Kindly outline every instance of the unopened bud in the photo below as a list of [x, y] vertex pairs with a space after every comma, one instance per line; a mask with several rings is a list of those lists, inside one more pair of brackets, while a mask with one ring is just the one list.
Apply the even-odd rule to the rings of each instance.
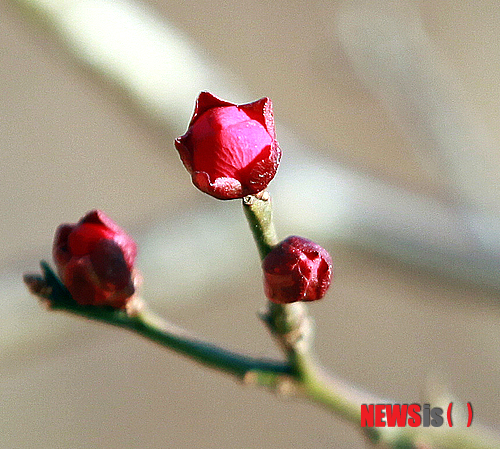
[[290, 236], [273, 248], [263, 261], [265, 291], [268, 299], [276, 303], [282, 304], [300, 301], [312, 301], [320, 299], [324, 296], [331, 283], [333, 273], [331, 257], [325, 249], [310, 240], [296, 236]]
[[101, 211], [95, 210], [85, 215], [77, 224], [61, 224], [56, 231], [53, 249], [53, 255], [57, 270], [62, 282], [70, 292], [74, 300], [81, 305], [110, 306], [116, 308], [124, 308], [133, 296], [139, 278], [134, 268], [134, 263], [136, 255], [136, 243], [125, 232]]

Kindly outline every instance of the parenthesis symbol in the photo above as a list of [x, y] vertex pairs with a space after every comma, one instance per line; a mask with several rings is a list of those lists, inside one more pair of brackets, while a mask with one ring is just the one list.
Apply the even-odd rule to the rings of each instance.
[[470, 426], [472, 422], [473, 416], [473, 411], [472, 406], [470, 402], [467, 403], [468, 413], [468, 420], [467, 427], [471, 427]]
[[451, 402], [450, 401], [447, 411], [447, 418], [449, 427], [453, 427], [452, 418], [451, 411], [452, 413], [452, 407], [453, 403]]

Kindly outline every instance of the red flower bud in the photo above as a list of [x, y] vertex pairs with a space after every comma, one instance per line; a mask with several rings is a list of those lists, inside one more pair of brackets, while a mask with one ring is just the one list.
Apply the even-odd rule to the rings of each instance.
[[186, 133], [175, 140], [175, 145], [186, 168], [191, 174], [194, 185], [204, 192], [219, 199], [234, 199], [257, 193], [265, 189], [276, 173], [282, 153], [275, 136], [275, 130], [271, 99], [263, 98], [252, 103], [239, 105], [222, 100], [207, 92], [201, 92], [197, 100], [194, 113]]
[[330, 286], [333, 273], [331, 257], [325, 249], [310, 240], [296, 236], [290, 236], [273, 248], [263, 261], [265, 291], [268, 298], [273, 302], [282, 304], [300, 301], [314, 301], [322, 298]]
[[116, 308], [123, 308], [134, 294], [138, 278], [133, 267], [136, 255], [136, 243], [125, 232], [101, 211], [95, 210], [85, 215], [77, 224], [61, 224], [56, 231], [53, 249], [53, 255], [57, 270], [62, 282], [70, 292], [74, 300], [81, 305], [110, 306]]

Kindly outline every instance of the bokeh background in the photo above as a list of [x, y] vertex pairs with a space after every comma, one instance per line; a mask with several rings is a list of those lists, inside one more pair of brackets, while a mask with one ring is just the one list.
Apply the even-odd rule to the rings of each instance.
[[311, 404], [273, 397], [264, 391], [246, 388], [124, 331], [46, 311], [23, 289], [22, 272], [37, 270], [40, 258], [50, 260], [53, 231], [62, 222], [76, 222], [88, 209], [101, 208], [139, 241], [144, 295], [152, 307], [179, 324], [230, 347], [258, 355], [280, 356], [255, 314], [264, 304], [259, 262], [238, 201], [219, 202], [195, 190], [171, 142], [186, 129], [198, 91], [208, 89], [232, 101], [247, 102], [265, 96], [272, 97], [284, 161], [272, 186], [279, 235], [301, 234], [319, 242], [331, 252], [337, 276], [327, 299], [310, 307], [317, 326], [316, 348], [322, 363], [344, 379], [381, 396], [409, 403], [425, 399], [425, 391], [443, 384], [457, 397], [472, 403], [476, 420], [499, 430], [500, 350], [499, 298], [500, 143], [500, 7], [496, 1], [458, 2], [449, 0], [417, 1], [185, 1], [154, 0], [131, 3], [91, 0], [10, 1], [0, 4], [0, 211], [0, 304], [0, 446], [4, 448], [324, 448], [365, 447], [359, 431]]

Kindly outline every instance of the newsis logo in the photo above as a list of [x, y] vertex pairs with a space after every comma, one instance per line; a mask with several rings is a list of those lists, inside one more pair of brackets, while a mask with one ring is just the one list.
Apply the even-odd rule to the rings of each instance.
[[[426, 427], [438, 427], [442, 426], [445, 420], [450, 427], [453, 427], [452, 414], [453, 403], [450, 402], [444, 416], [444, 410], [439, 407], [430, 407], [430, 404], [421, 405], [416, 403], [410, 404], [361, 404], [361, 427], [406, 427], [407, 425], [411, 427], [417, 427], [421, 426]], [[471, 403], [467, 403], [468, 417], [467, 428], [472, 424], [473, 413]]]

